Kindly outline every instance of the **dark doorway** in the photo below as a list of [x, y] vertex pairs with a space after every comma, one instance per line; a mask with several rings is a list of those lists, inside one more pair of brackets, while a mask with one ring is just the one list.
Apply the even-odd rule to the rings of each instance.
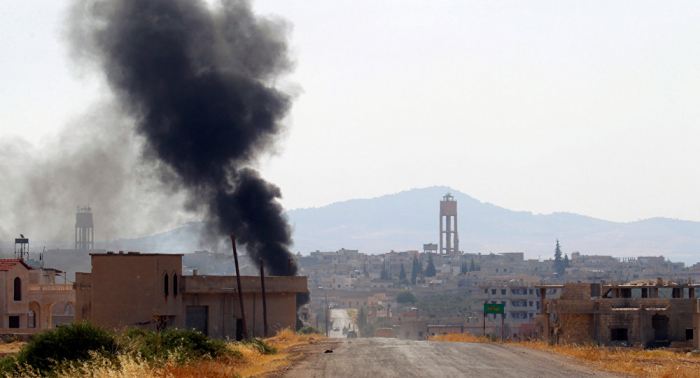
[[192, 329], [196, 331], [200, 332], [205, 335], [208, 335], [208, 306], [186, 306], [186, 325], [187, 329]]
[[625, 328], [615, 328], [611, 329], [611, 341], [628, 341], [628, 330]]
[[237, 320], [236, 318], [236, 341], [240, 341], [243, 340], [243, 326], [242, 319], [238, 318]]
[[654, 315], [652, 318], [652, 326], [655, 332], [655, 341], [666, 341], [669, 339], [668, 334], [668, 328], [669, 320], [668, 316], [660, 315]]

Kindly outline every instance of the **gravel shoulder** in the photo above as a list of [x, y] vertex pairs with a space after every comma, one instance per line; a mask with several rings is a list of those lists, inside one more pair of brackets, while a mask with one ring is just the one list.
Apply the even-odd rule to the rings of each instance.
[[[401, 340], [384, 338], [361, 338], [363, 339], [324, 340], [316, 344], [299, 346], [286, 351], [292, 354], [294, 362], [290, 368], [282, 372], [278, 372], [275, 376], [292, 378], [323, 377], [425, 377], [470, 376], [483, 378], [520, 377], [564, 377], [568, 378], [591, 377], [622, 377], [617, 374], [595, 370], [576, 359], [544, 351], [525, 348], [512, 345]], [[324, 353], [330, 349], [334, 353]]]

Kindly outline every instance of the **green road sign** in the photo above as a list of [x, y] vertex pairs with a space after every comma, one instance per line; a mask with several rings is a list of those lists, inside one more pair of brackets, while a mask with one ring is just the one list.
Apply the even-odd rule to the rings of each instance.
[[484, 306], [484, 313], [487, 314], [504, 314], [504, 310], [505, 306], [504, 304], [493, 304], [485, 303]]

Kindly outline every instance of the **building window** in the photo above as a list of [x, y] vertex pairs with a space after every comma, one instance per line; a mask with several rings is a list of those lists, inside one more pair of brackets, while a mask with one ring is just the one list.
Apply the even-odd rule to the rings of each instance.
[[501, 295], [506, 295], [506, 289], [502, 289], [501, 291]]
[[497, 291], [496, 289], [492, 289], [492, 295], [495, 295]]
[[30, 310], [27, 315], [27, 328], [35, 328], [36, 326], [35, 312], [32, 310]]
[[629, 331], [625, 328], [615, 328], [611, 329], [611, 341], [628, 341], [628, 335], [627, 331]]
[[685, 330], [686, 340], [693, 340], [693, 329], [687, 329]]
[[167, 273], [165, 273], [163, 281], [163, 293], [166, 298], [169, 294], [169, 278]]
[[14, 301], [21, 301], [22, 299], [22, 295], [21, 280], [18, 276], [14, 280]]
[[178, 295], [178, 278], [176, 273], [173, 273], [173, 295], [176, 296]]
[[20, 317], [18, 316], [9, 316], [9, 328], [19, 328], [20, 326]]

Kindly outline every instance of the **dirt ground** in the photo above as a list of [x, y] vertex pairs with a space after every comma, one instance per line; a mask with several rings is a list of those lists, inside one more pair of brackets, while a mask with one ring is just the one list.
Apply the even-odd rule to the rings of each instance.
[[[292, 354], [293, 364], [284, 371], [276, 372], [272, 377], [300, 378], [313, 377], [425, 377], [472, 376], [484, 378], [517, 377], [562, 377], [569, 378], [592, 377], [621, 377], [621, 375], [595, 370], [575, 359], [545, 351], [529, 349], [511, 345], [491, 344], [413, 341], [384, 338], [365, 338], [367, 339], [322, 340], [315, 344], [296, 346], [285, 351]], [[324, 353], [331, 349], [333, 353]]]

